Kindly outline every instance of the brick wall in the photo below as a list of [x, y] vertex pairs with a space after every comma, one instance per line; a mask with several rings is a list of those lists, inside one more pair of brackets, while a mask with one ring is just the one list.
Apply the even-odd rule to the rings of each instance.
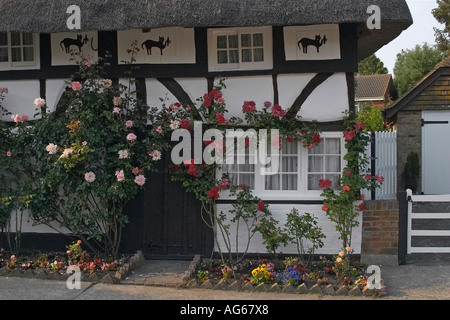
[[[403, 111], [399, 113], [396, 126], [397, 130], [397, 185], [400, 190], [403, 190], [405, 185], [402, 177], [402, 173], [408, 156], [410, 152], [415, 152], [419, 155], [420, 163], [421, 163], [422, 146], [421, 142], [422, 138], [421, 115], [421, 111]], [[419, 177], [417, 193], [421, 193], [421, 182]]]
[[362, 220], [361, 260], [362, 263], [381, 265], [398, 265], [398, 238], [399, 204], [397, 200], [376, 200], [374, 201], [365, 201], [366, 208], [363, 213]]

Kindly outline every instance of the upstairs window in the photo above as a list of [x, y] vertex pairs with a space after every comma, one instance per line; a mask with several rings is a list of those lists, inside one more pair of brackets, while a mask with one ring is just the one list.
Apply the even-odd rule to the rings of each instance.
[[212, 29], [208, 29], [208, 59], [209, 71], [242, 70], [270, 69], [273, 67], [272, 56], [272, 32], [271, 27], [256, 27], [252, 28], [234, 28]]
[[37, 34], [16, 32], [0, 32], [0, 69], [4, 70], [26, 68], [33, 68], [38, 66], [38, 38]]

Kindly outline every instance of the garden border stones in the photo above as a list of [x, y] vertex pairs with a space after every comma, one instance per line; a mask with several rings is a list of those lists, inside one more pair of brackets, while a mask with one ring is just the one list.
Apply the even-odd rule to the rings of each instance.
[[[97, 272], [90, 274], [83, 272], [81, 274], [81, 281], [93, 282], [98, 283], [116, 284], [125, 278], [142, 263], [145, 259], [143, 252], [139, 250], [135, 254], [130, 256], [129, 261], [123, 264], [117, 271]], [[10, 270], [4, 267], [0, 269], [0, 276], [13, 277], [36, 278], [38, 279], [66, 281], [70, 275], [70, 274], [65, 271], [50, 271], [46, 269], [30, 269], [24, 270], [17, 268]]]
[[363, 287], [357, 286], [348, 286], [342, 285], [337, 287], [330, 284], [326, 285], [320, 285], [316, 283], [303, 283], [296, 287], [289, 284], [284, 285], [274, 284], [270, 285], [265, 283], [255, 286], [249, 282], [243, 283], [237, 280], [229, 283], [222, 281], [216, 284], [214, 284], [209, 280], [202, 282], [195, 277], [197, 268], [200, 264], [200, 256], [195, 256], [184, 278], [182, 287], [191, 288], [197, 288], [217, 290], [235, 290], [251, 292], [261, 292], [301, 294], [325, 295], [340, 296], [382, 297], [386, 295], [386, 287], [383, 280], [381, 280], [381, 289], [371, 289], [367, 286]]

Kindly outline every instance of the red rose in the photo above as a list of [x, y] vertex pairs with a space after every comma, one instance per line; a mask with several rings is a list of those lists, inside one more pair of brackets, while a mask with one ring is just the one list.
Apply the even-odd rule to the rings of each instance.
[[332, 182], [328, 179], [320, 179], [319, 182], [319, 188], [323, 189], [326, 188], [330, 188], [332, 186]]
[[180, 122], [180, 128], [188, 130], [191, 130], [191, 128], [188, 120], [184, 119], [183, 118]]
[[219, 197], [219, 192], [218, 194], [219, 188], [217, 187], [213, 187], [208, 193], [208, 197], [211, 198], [218, 199]]
[[261, 200], [259, 200], [257, 207], [258, 210], [264, 212], [265, 210], [265, 205], [263, 201]]
[[320, 135], [316, 133], [317, 134], [314, 134], [312, 139], [313, 141], [313, 142], [317, 143], [317, 144], [321, 142], [321, 140]]
[[224, 124], [226, 121], [224, 117], [224, 114], [222, 113], [218, 113], [220, 112], [216, 113], [216, 119], [218, 124]]
[[343, 134], [345, 139], [345, 141], [351, 141], [355, 136], [355, 131], [351, 130], [347, 131], [346, 130]]

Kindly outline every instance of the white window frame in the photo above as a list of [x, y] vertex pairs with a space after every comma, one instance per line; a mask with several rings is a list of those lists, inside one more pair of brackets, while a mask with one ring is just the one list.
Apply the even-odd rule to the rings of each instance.
[[[34, 60], [30, 61], [12, 62], [12, 53], [11, 36], [11, 32], [1, 32], [7, 34], [8, 61], [0, 62], [0, 71], [15, 70], [36, 69], [40, 69], [40, 58], [39, 33], [32, 33], [33, 39], [33, 50]], [[22, 48], [24, 45], [19, 46]], [[24, 32], [19, 32], [22, 34]], [[1, 46], [4, 47], [6, 46]]]
[[[208, 53], [208, 68], [209, 72], [222, 71], [257, 70], [265, 70], [273, 68], [273, 53], [272, 26], [259, 26], [261, 27], [223, 28], [207, 29]], [[240, 35], [249, 33], [251, 34], [260, 33], [263, 35], [263, 49], [264, 61], [252, 62], [241, 62], [241, 46]], [[238, 35], [238, 51], [239, 63], [230, 63], [222, 64], [217, 62], [217, 40], [218, 36], [223, 36], [226, 35]]]
[[[308, 190], [308, 149], [304, 148], [301, 142], [291, 142], [294, 143], [299, 143], [298, 152], [298, 156], [299, 166], [298, 164], [297, 190], [265, 190], [265, 176], [259, 174], [260, 170], [263, 166], [258, 160], [255, 165], [254, 180], [255, 182], [252, 191], [253, 194], [265, 200], [322, 200], [321, 194], [323, 190]], [[345, 141], [342, 135], [342, 132], [321, 132], [321, 138], [339, 138], [341, 147], [340, 164], [340, 175], [346, 165], [344, 158], [346, 152], [345, 145]], [[233, 199], [227, 190], [221, 192], [220, 199]], [[218, 170], [217, 175], [219, 179], [222, 175], [222, 170]]]

